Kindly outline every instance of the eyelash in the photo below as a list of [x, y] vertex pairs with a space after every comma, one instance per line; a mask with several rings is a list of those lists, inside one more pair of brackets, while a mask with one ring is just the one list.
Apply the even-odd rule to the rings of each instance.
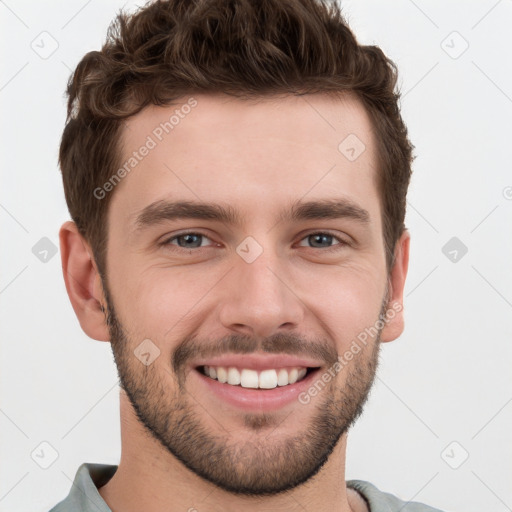
[[[168, 248], [171, 246], [175, 246], [170, 250], [199, 251], [202, 249], [206, 249], [209, 247], [213, 247], [215, 243], [205, 247], [200, 247], [187, 249], [171, 243], [173, 241], [181, 237], [188, 235], [199, 235], [213, 242], [208, 235], [200, 231], [187, 231], [172, 236], [172, 237], [166, 239], [158, 245]], [[315, 235], [326, 235], [330, 236], [338, 242], [338, 243], [326, 248], [307, 247], [311, 249], [318, 249], [325, 253], [337, 251], [345, 247], [350, 245], [349, 243], [338, 236], [327, 230], [328, 231], [318, 231], [309, 233], [303, 236], [299, 241], [300, 242], [309, 237]]]

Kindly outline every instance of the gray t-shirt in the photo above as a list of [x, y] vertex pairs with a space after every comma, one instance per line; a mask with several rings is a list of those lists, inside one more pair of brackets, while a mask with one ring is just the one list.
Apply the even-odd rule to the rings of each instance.
[[[118, 466], [101, 464], [83, 463], [78, 469], [71, 489], [67, 497], [50, 510], [50, 512], [112, 512], [99, 493], [98, 489], [107, 483], [116, 471]], [[443, 512], [439, 510], [417, 502], [405, 502], [390, 494], [382, 492], [371, 483], [359, 480], [348, 480], [347, 486], [358, 491], [365, 500], [371, 512]]]

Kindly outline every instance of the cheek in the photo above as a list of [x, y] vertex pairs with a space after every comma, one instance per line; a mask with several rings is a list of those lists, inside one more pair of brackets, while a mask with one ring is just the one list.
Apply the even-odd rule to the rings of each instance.
[[130, 328], [142, 336], [161, 340], [180, 337], [188, 334], [187, 327], [197, 314], [201, 303], [207, 293], [213, 291], [220, 278], [215, 273], [204, 271], [182, 271], [178, 268], [169, 268], [153, 266], [146, 269], [137, 274], [133, 271], [125, 274], [118, 303]]
[[[131, 338], [151, 339], [160, 344], [160, 350], [172, 350], [168, 342], [188, 336], [193, 330], [206, 321], [210, 313], [219, 307], [220, 297], [225, 297], [225, 287], [233, 285], [230, 276], [226, 274], [230, 266], [206, 265], [194, 265], [188, 268], [168, 267], [161, 263], [144, 268], [137, 266], [136, 259], [131, 260], [126, 256], [118, 260], [124, 263], [111, 267], [109, 281], [114, 302], [121, 322], [129, 331]], [[342, 265], [290, 265], [284, 273], [284, 281], [290, 285], [299, 300], [305, 304], [306, 325], [297, 328], [313, 327], [318, 333], [323, 332], [339, 343], [341, 349], [362, 331], [376, 322], [381, 306], [385, 285], [383, 275], [369, 256], [361, 262]]]
[[374, 269], [368, 267], [356, 269], [352, 267], [351, 269], [341, 269], [335, 274], [331, 274], [329, 278], [317, 281], [318, 286], [309, 294], [308, 307], [316, 318], [321, 319], [323, 324], [330, 330], [329, 334], [337, 341], [338, 350], [344, 349], [360, 334], [374, 325], [378, 319], [384, 297], [385, 285], [381, 276], [378, 276]]

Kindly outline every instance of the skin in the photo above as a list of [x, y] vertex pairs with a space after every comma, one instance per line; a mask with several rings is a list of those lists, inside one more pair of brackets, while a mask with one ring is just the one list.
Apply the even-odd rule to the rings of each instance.
[[[222, 340], [248, 341], [250, 350], [260, 352], [280, 334], [292, 344], [281, 353], [294, 354], [293, 341], [302, 338], [311, 356], [316, 345], [324, 347], [328, 353], [342, 355], [361, 332], [374, 325], [380, 313], [393, 304], [401, 306], [409, 256], [409, 234], [406, 230], [395, 247], [395, 262], [389, 274], [386, 269], [380, 202], [376, 186], [377, 158], [370, 120], [360, 101], [348, 95], [338, 99], [321, 94], [244, 101], [220, 95], [194, 95], [198, 105], [115, 187], [109, 209], [106, 273], [108, 282], [102, 283], [89, 244], [79, 234], [73, 222], [64, 223], [60, 232], [62, 262], [67, 291], [82, 328], [94, 340], [111, 341], [124, 388], [120, 392], [122, 456], [117, 472], [99, 492], [114, 512], [198, 509], [202, 511], [309, 510], [340, 512], [366, 510], [365, 501], [345, 485], [345, 461], [347, 430], [360, 411], [374, 378], [379, 345], [394, 340], [403, 332], [403, 314], [401, 309], [307, 406], [296, 401], [276, 411], [247, 414], [205, 392], [195, 373], [187, 367], [197, 353], [176, 370], [173, 365], [177, 347], [201, 347], [208, 353]], [[239, 225], [212, 220], [181, 219], [167, 220], [138, 231], [134, 220], [145, 206], [160, 200], [207, 202], [231, 206], [241, 216]], [[295, 201], [309, 201], [336, 198], [348, 199], [369, 213], [367, 224], [348, 218], [312, 220], [279, 220]], [[189, 412], [190, 426], [201, 430], [211, 447], [223, 446], [228, 470], [226, 475], [214, 474], [212, 461], [199, 457], [194, 470], [186, 438], [179, 438], [174, 421], [184, 415]], [[188, 98], [170, 107], [149, 107], [129, 120], [121, 138], [126, 158], [144, 143], [148, 135]], [[350, 134], [356, 134], [367, 148], [355, 161], [349, 161], [337, 147]], [[176, 238], [168, 245], [157, 245], [186, 230], [207, 236], [201, 248], [181, 248]], [[159, 357], [147, 368], [132, 353], [147, 338], [161, 351]], [[264, 252], [249, 264], [235, 250], [248, 235], [255, 239]], [[240, 494], [226, 486], [258, 483], [270, 493]], [[318, 247], [309, 235], [326, 232], [335, 237]], [[190, 457], [188, 466], [172, 453], [173, 443]], [[320, 454], [315, 441], [334, 441], [329, 453]], [[319, 428], [327, 410], [333, 419], [331, 428]], [[144, 423], [133, 407], [138, 392]], [[289, 440], [301, 440], [292, 452], [285, 451]], [[246, 463], [235, 466], [241, 455]], [[109, 326], [101, 306], [106, 307]]]

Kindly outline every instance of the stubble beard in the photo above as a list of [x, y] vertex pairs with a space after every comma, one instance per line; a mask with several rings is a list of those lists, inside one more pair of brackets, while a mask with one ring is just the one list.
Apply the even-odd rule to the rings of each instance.
[[[296, 407], [312, 407], [309, 421], [290, 435], [280, 434], [279, 422], [293, 422], [293, 413], [278, 422], [274, 413], [243, 413], [243, 423], [247, 433], [243, 442], [229, 433], [229, 426], [222, 426], [222, 419], [205, 418], [207, 408], [197, 403], [199, 397], [192, 397], [182, 379], [185, 374], [173, 370], [173, 360], [164, 370], [156, 362], [147, 367], [135, 357], [134, 350], [138, 343], [128, 337], [117, 316], [108, 291], [104, 285], [107, 307], [107, 322], [110, 332], [112, 348], [121, 386], [126, 393], [136, 415], [149, 434], [160, 443], [163, 448], [198, 476], [233, 494], [252, 496], [270, 496], [295, 488], [315, 476], [326, 462], [342, 436], [347, 432], [361, 414], [374, 381], [378, 365], [380, 342], [380, 332], [372, 343], [367, 343], [348, 365], [344, 367], [338, 377], [345, 373], [343, 387], [336, 378], [318, 394], [314, 402], [304, 405], [297, 402]], [[384, 302], [380, 318], [386, 306]]]

